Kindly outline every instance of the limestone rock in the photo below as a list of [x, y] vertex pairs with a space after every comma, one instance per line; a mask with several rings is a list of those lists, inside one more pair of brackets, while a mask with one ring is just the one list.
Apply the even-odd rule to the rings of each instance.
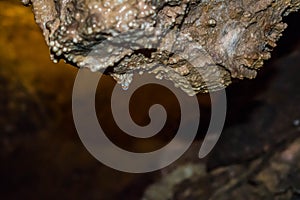
[[270, 51], [274, 48], [283, 31], [288, 26], [282, 22], [282, 17], [293, 11], [297, 11], [300, 6], [300, 0], [210, 0], [123, 0], [119, 1], [111, 0], [22, 0], [26, 4], [32, 4], [33, 11], [37, 23], [41, 28], [51, 52], [51, 57], [56, 63], [60, 58], [80, 68], [86, 67], [94, 71], [101, 71], [111, 75], [126, 89], [134, 77], [145, 72], [154, 74], [158, 79], [167, 79], [173, 81], [175, 85], [191, 95], [201, 92], [207, 92], [222, 89], [229, 85], [233, 79], [255, 78], [264, 61], [271, 57]]

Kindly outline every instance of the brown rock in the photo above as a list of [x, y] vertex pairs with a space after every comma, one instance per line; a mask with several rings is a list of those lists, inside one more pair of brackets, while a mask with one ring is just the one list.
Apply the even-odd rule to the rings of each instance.
[[51, 51], [51, 57], [55, 61], [61, 58], [79, 67], [86, 67], [94, 71], [103, 71], [109, 68], [106, 73], [111, 74], [126, 90], [134, 74], [146, 72], [155, 74], [157, 78], [170, 80], [190, 95], [200, 92], [208, 92], [208, 90], [219, 90], [230, 84], [233, 78], [243, 79], [247, 78], [251, 79], [256, 77], [257, 70], [263, 65], [263, 61], [270, 58], [270, 52], [275, 46], [283, 31], [287, 25], [282, 22], [282, 16], [286, 16], [291, 12], [300, 9], [300, 0], [261, 0], [257, 1], [251, 0], [210, 1], [188, 0], [181, 1], [175, 0], [141, 1], [133, 0], [116, 1], [112, 0], [107, 1], [89, 0], [61, 0], [57, 1], [51, 0], [24, 0], [23, 3], [32, 3], [36, 21], [43, 31], [47, 43]]

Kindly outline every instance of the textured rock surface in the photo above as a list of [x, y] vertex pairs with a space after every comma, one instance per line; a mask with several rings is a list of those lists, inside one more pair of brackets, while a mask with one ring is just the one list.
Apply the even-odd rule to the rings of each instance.
[[164, 78], [173, 81], [175, 85], [192, 95], [198, 92], [205, 92], [209, 89], [216, 90], [223, 88], [230, 84], [233, 78], [241, 79], [246, 78], [251, 79], [255, 77], [259, 68], [263, 65], [263, 61], [270, 58], [270, 51], [276, 46], [276, 42], [287, 25], [282, 22], [282, 16], [286, 16], [291, 12], [300, 9], [300, 0], [236, 0], [224, 1], [214, 0], [210, 1], [202, 0], [159, 0], [155, 1], [151, 0], [125, 0], [121, 1], [111, 0], [106, 1], [94, 0], [21, 0], [26, 4], [32, 3], [36, 21], [43, 31], [46, 41], [50, 48], [52, 59], [56, 62], [61, 58], [79, 67], [87, 67], [94, 71], [104, 71], [113, 76], [126, 90], [134, 75], [146, 72], [155, 74], [158, 79]]
[[[49, 62], [48, 51], [39, 29], [35, 24], [30, 9], [21, 6], [19, 0], [0, 0], [1, 11], [0, 16], [0, 114], [0, 171], [1, 199], [50, 199], [97, 199], [112, 200], [121, 199], [140, 200], [146, 186], [157, 180], [168, 176], [165, 169], [159, 178], [160, 173], [149, 173], [141, 175], [133, 175], [117, 172], [102, 165], [85, 150], [76, 132], [72, 118], [71, 99], [72, 89], [77, 69], [62, 62], [56, 65]], [[210, 192], [216, 181], [209, 179], [202, 179], [201, 173], [208, 175], [218, 169], [236, 169], [249, 170], [248, 164], [269, 152], [280, 155], [281, 150], [270, 151], [270, 143], [281, 141], [299, 128], [300, 110], [300, 51], [299, 24], [300, 12], [289, 15], [285, 20], [289, 25], [273, 54], [271, 60], [265, 64], [265, 68], [258, 75], [255, 81], [242, 81], [238, 84], [233, 84], [227, 88], [228, 106], [228, 115], [227, 122], [230, 126], [225, 129], [219, 142], [209, 160], [211, 172], [203, 172], [202, 164], [198, 165], [199, 171], [187, 162], [176, 170], [177, 162], [172, 167], [176, 173], [189, 166], [195, 176], [189, 181], [190, 173], [180, 173], [180, 180], [185, 179], [182, 183], [176, 184], [177, 197], [192, 197], [184, 194], [206, 191]], [[102, 76], [106, 79], [101, 81], [96, 100], [98, 105], [99, 121], [108, 126], [108, 134], [113, 135], [120, 147], [134, 146], [135, 151], [149, 151], [167, 144], [166, 135], [172, 135], [175, 129], [173, 125], [179, 123], [180, 115], [174, 113], [175, 104], [173, 98], [165, 96], [166, 91], [160, 92], [154, 87], [146, 98], [143, 92], [134, 107], [140, 115], [132, 119], [142, 119], [141, 124], [147, 124], [148, 110], [145, 105], [152, 105], [149, 101], [154, 93], [169, 106], [168, 119], [170, 114], [169, 128], [159, 137], [146, 142], [128, 140], [122, 133], [118, 133], [109, 115], [110, 101], [109, 97], [114, 83], [108, 76]], [[269, 195], [275, 195], [284, 199], [299, 199], [300, 178], [299, 158], [295, 156], [294, 162], [283, 162], [282, 173], [268, 167], [268, 161], [256, 174], [261, 173], [259, 178], [244, 179], [243, 189], [234, 190], [242, 198], [232, 198], [246, 200], [248, 195], [253, 195], [252, 191], [264, 191]], [[230, 182], [227, 176], [222, 176], [215, 180], [225, 188]], [[295, 148], [300, 140], [294, 139], [291, 147], [287, 144], [286, 150]], [[191, 157], [198, 160], [197, 155], [200, 145], [197, 145]], [[197, 96], [202, 103], [204, 97], [209, 95], [202, 94]], [[261, 189], [266, 181], [268, 185], [268, 190]], [[225, 198], [233, 192], [223, 192]], [[227, 174], [238, 175], [229, 170]], [[291, 172], [287, 177], [286, 169]], [[160, 105], [162, 101], [154, 101]], [[271, 163], [275, 161], [271, 155]], [[293, 154], [288, 153], [288, 158]], [[203, 116], [203, 108], [200, 115]]]
[[240, 199], [259, 200], [269, 199], [276, 200], [299, 199], [300, 193], [299, 189], [300, 183], [300, 164], [299, 160], [300, 156], [300, 139], [298, 138], [283, 149], [271, 149], [275, 152], [268, 153], [265, 157], [257, 159], [244, 165], [232, 165], [227, 167], [223, 167], [207, 173], [203, 164], [199, 164], [187, 163], [166, 174], [163, 179], [152, 185], [147, 189], [142, 200], [166, 200], [170, 199], [179, 200], [195, 200], [199, 199], [220, 200]]

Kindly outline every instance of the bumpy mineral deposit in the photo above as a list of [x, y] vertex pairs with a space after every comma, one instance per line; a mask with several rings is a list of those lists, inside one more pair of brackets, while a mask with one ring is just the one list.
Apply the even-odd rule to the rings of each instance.
[[44, 0], [21, 0], [24, 4], [32, 6], [36, 22], [40, 27], [51, 52], [51, 57], [56, 63], [60, 58], [80, 68], [88, 68], [94, 71], [102, 71], [114, 77], [124, 88], [128, 87], [134, 76], [144, 73], [154, 74], [159, 79], [165, 79], [173, 81], [176, 86], [181, 88], [190, 95], [211, 90], [216, 90], [224, 88], [230, 84], [233, 79], [255, 78], [258, 70], [263, 65], [263, 61], [270, 58], [270, 52], [275, 46], [283, 31], [288, 26], [282, 22], [282, 17], [287, 15], [291, 12], [299, 10], [300, 0], [180, 0]]

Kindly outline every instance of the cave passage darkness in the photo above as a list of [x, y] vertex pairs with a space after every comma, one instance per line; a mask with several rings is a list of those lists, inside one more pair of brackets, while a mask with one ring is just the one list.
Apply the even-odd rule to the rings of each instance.
[[[30, 9], [24, 7], [16, 0], [0, 0], [1, 11], [0, 16], [0, 147], [0, 199], [103, 199], [107, 200], [122, 199], [137, 200], [141, 198], [147, 186], [157, 180], [163, 173], [157, 172], [142, 174], [129, 174], [116, 171], [101, 164], [91, 156], [82, 144], [76, 132], [72, 117], [71, 102], [72, 89], [77, 69], [65, 63], [54, 64], [50, 61], [48, 49], [37, 26], [34, 22]], [[257, 79], [237, 81], [227, 88], [228, 110], [225, 127], [222, 136], [215, 149], [205, 161], [209, 170], [222, 166], [245, 163], [260, 156], [265, 152], [267, 147], [277, 144], [288, 132], [300, 118], [300, 78], [300, 32], [299, 25], [300, 13], [293, 13], [284, 20], [289, 26], [280, 40], [271, 58], [259, 72]], [[107, 130], [109, 137], [117, 144], [124, 148], [140, 152], [144, 152], [159, 148], [172, 139], [175, 131], [178, 127], [180, 113], [176, 107], [176, 101], [165, 89], [148, 86], [148, 94], [143, 95], [135, 94], [135, 101], [143, 104], [134, 103], [130, 106], [133, 118], [139, 124], [144, 125], [148, 123], [147, 108], [154, 103], [160, 103], [166, 106], [168, 113], [168, 123], [159, 135], [146, 140], [136, 140], [123, 134], [109, 117], [109, 103], [107, 97], [115, 82], [109, 77], [104, 77], [96, 96], [98, 118]], [[201, 110], [201, 124], [195, 144], [197, 149], [209, 122], [209, 109], [210, 101], [208, 95], [198, 94]], [[192, 160], [197, 159], [197, 151], [191, 150], [186, 157]], [[174, 168], [184, 160], [173, 164], [170, 169]], [[156, 98], [151, 94], [156, 94]]]

